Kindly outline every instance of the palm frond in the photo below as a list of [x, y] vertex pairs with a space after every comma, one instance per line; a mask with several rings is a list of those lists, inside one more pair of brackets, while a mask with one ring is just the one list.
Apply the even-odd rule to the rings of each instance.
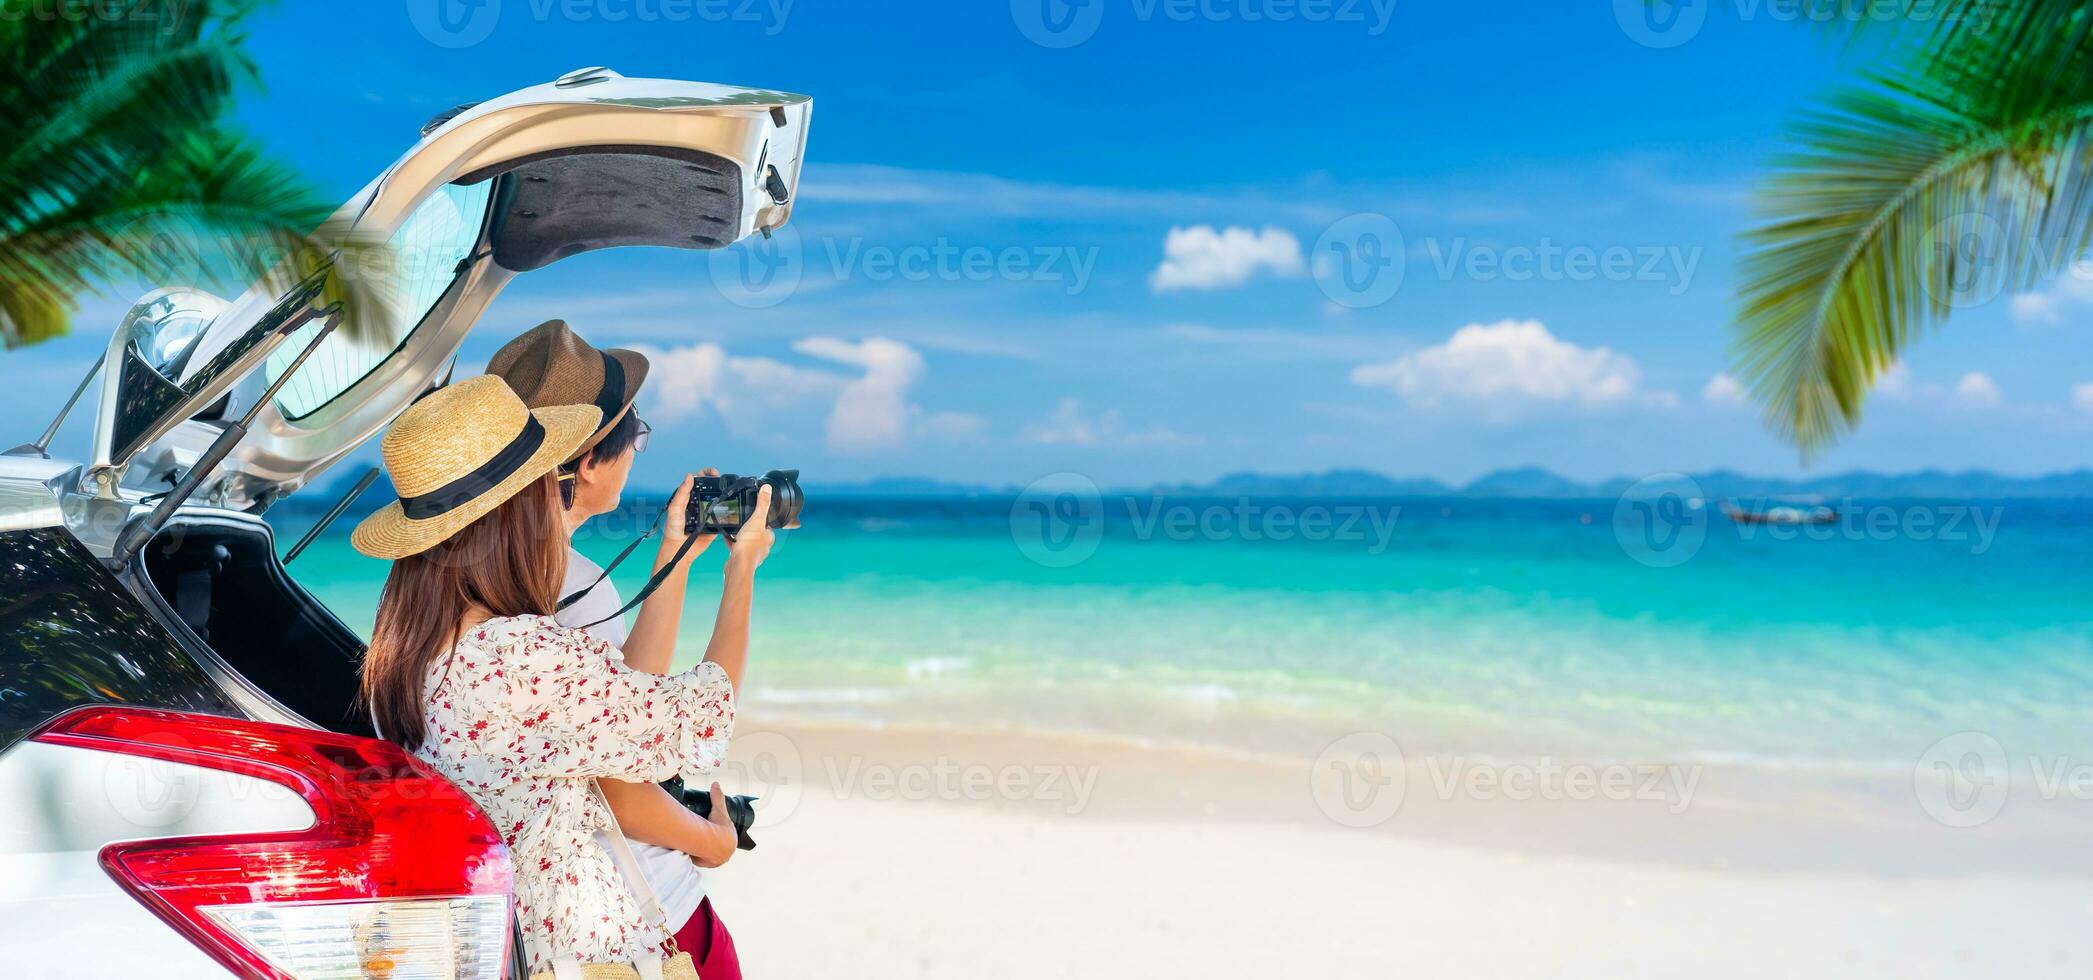
[[[1827, 26], [1882, 60], [1903, 64], [1931, 75], [1937, 82], [1959, 91], [1975, 91], [1996, 87], [2002, 82], [2019, 89], [2018, 98], [2038, 97], [2093, 53], [2093, 12], [2083, 0], [1898, 0], [1887, 6], [1879, 2], [1855, 3], [1851, 0], [1802, 0], [1816, 10], [1806, 11], [1803, 20]], [[2024, 62], [2023, 70], [2002, 70], [2001, 58]]]
[[24, 345], [37, 343], [63, 334], [68, 327], [72, 310], [69, 294], [53, 293], [38, 282], [0, 276], [0, 334], [12, 339], [19, 337]]
[[2093, 197], [2093, 86], [2079, 70], [2076, 81], [2029, 84], [2028, 77], [2054, 63], [2067, 36], [2035, 49], [2009, 50], [2008, 33], [1965, 47], [1951, 69], [1938, 64], [1880, 75], [1837, 92], [1794, 126], [1791, 136], [1800, 149], [1783, 158], [1759, 195], [1766, 222], [1746, 235], [1733, 362], [1763, 407], [1770, 426], [1811, 454], [1859, 422], [1865, 393], [1911, 342], [1945, 322], [1956, 309], [2050, 278], [2087, 246]]
[[67, 296], [141, 278], [156, 283], [218, 286], [222, 282], [249, 283], [269, 294], [280, 294], [321, 269], [331, 269], [327, 300], [341, 304], [344, 321], [338, 331], [350, 337], [383, 342], [396, 327], [388, 276], [390, 254], [385, 243], [353, 237], [326, 221], [326, 212], [297, 176], [239, 136], [221, 132], [191, 136], [153, 168], [140, 173], [122, 191], [42, 216], [12, 238], [0, 256], [0, 281], [25, 284], [31, 294]]
[[267, 288], [285, 288], [324, 267], [334, 268], [328, 291], [345, 309], [344, 333], [366, 337], [391, 328], [390, 300], [381, 277], [338, 274], [349, 268], [385, 268], [381, 244], [353, 240], [322, 223], [330, 211], [301, 179], [219, 124], [239, 86], [256, 80], [253, 63], [242, 52], [245, 19], [258, 0], [191, 0], [175, 6], [155, 0], [120, 0], [97, 5], [97, 17], [5, 19], [0, 25], [0, 283], [0, 339], [10, 348], [64, 333], [77, 295], [164, 270], [165, 248], [177, 247], [217, 257], [228, 272]]
[[0, 127], [9, 137], [0, 158], [0, 200], [14, 205], [30, 198], [14, 191], [21, 186], [49, 190], [48, 183], [71, 171], [34, 166], [44, 156], [62, 152], [116, 166], [150, 164], [158, 151], [218, 119], [228, 107], [237, 83], [255, 78], [254, 65], [239, 49], [240, 33], [214, 25], [213, 15], [229, 6], [222, 1], [197, 3], [163, 26], [156, 15], [168, 12], [165, 4], [128, 0], [127, 9], [99, 11], [95, 17], [26, 19], [15, 24], [17, 35], [0, 52]]
[[2083, 50], [2093, 38], [2093, 20], [2080, 0], [1906, 0], [1904, 16], [1909, 35], [1924, 42], [1920, 52], [1939, 64], [1957, 63], [1972, 48], [1988, 48], [2013, 51], [2046, 51], [2053, 55]]

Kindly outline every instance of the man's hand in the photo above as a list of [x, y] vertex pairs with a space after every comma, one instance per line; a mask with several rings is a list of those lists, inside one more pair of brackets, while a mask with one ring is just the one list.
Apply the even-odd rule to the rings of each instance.
[[767, 482], [760, 486], [755, 503], [742, 527], [729, 542], [730, 553], [726, 563], [728, 574], [750, 574], [767, 558], [774, 541], [774, 533], [767, 523], [773, 489]]
[[[671, 497], [662, 520], [662, 539], [657, 551], [656, 566], [658, 568], [673, 557], [687, 537], [686, 517], [694, 480], [698, 476], [715, 477], [720, 474], [717, 469], [708, 467], [695, 473], [687, 474]], [[716, 534], [701, 534], [682, 559], [687, 572], [691, 562], [709, 547]]]
[[687, 851], [701, 868], [716, 868], [725, 864], [735, 853], [738, 842], [738, 834], [732, 822], [728, 806], [720, 784], [715, 781], [710, 788], [711, 806], [710, 815], [703, 819], [704, 828], [692, 848]]

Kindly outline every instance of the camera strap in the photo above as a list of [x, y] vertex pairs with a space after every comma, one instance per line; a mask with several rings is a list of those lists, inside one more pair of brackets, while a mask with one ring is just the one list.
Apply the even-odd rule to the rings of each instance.
[[596, 579], [581, 589], [560, 599], [557, 604], [555, 612], [563, 611], [580, 600], [602, 583], [641, 543], [649, 539], [660, 527], [662, 521], [666, 516], [668, 508], [665, 504], [663, 509], [644, 533], [628, 544], [599, 575]]
[[701, 536], [689, 535], [679, 547], [671, 561], [656, 570], [643, 587], [634, 597], [618, 610], [595, 621], [573, 628], [585, 630], [619, 617], [642, 604], [675, 570]]

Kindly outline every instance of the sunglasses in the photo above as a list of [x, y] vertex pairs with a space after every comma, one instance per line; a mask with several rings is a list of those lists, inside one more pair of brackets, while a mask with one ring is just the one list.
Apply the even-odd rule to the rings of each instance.
[[636, 418], [638, 426], [638, 432], [633, 441], [632, 448], [635, 453], [641, 453], [646, 451], [652, 430], [650, 425], [643, 420]]

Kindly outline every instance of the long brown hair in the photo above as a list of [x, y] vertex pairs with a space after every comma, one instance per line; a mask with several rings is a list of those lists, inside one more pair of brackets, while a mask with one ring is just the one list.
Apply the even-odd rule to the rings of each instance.
[[431, 663], [448, 654], [458, 639], [465, 617], [477, 606], [499, 617], [554, 613], [565, 568], [565, 541], [556, 515], [556, 475], [550, 472], [436, 546], [394, 562], [380, 597], [372, 639], [363, 665], [361, 697], [370, 708], [381, 735], [412, 751], [422, 744], [425, 725], [425, 681]]

